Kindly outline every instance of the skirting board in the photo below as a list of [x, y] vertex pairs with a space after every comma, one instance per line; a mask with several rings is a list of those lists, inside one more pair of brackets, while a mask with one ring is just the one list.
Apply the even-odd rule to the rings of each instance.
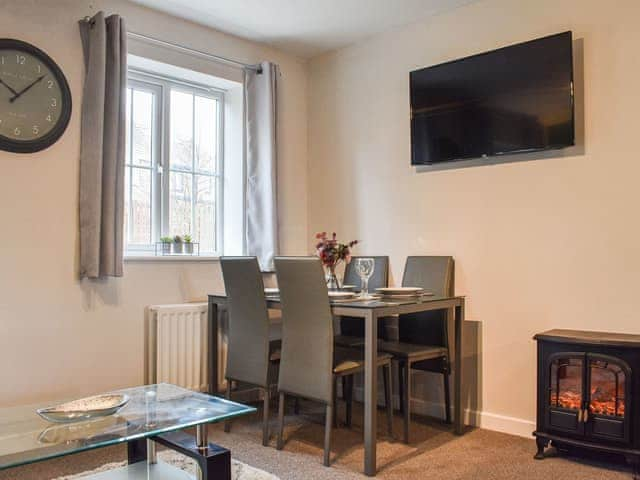
[[[493, 413], [489, 412], [477, 411], [467, 409], [465, 412], [465, 424], [474, 426], [485, 429], [523, 437], [533, 440], [532, 432], [535, 430], [535, 422], [522, 419]], [[411, 406], [412, 412], [421, 415], [439, 418], [444, 418], [444, 404], [427, 401], [414, 397], [411, 401]], [[354, 396], [357, 401], [363, 401], [363, 388], [354, 387]], [[384, 405], [384, 395], [378, 395], [378, 404]], [[399, 404], [399, 399], [397, 395], [394, 395], [394, 403], [397, 408]]]

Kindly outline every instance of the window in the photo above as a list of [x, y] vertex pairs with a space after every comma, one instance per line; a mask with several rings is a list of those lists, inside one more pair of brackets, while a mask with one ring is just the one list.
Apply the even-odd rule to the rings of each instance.
[[156, 75], [147, 75], [130, 71], [127, 92], [126, 127], [127, 131], [125, 185], [125, 240], [127, 254], [153, 253], [161, 237], [190, 235], [199, 245], [200, 255], [217, 255], [222, 253], [222, 159], [224, 95], [221, 91]]

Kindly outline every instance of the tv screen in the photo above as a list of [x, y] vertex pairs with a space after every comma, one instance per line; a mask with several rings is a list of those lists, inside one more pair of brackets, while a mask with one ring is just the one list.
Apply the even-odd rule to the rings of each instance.
[[574, 122], [572, 44], [572, 32], [566, 32], [410, 72], [411, 121], [412, 164], [417, 165], [524, 152], [563, 148], [574, 144]]

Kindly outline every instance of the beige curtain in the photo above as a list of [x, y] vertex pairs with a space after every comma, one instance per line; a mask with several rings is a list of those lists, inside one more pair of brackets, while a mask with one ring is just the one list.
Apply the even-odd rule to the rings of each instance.
[[79, 210], [80, 234], [80, 277], [97, 278], [109, 276], [122, 276], [123, 265], [124, 179], [127, 58], [126, 31], [123, 19], [116, 14], [105, 18], [104, 12], [98, 12], [93, 18], [80, 21], [80, 30], [84, 53], [86, 73], [83, 97], [80, 169]]
[[259, 71], [252, 69], [245, 69], [244, 86], [246, 161], [245, 208], [246, 213], [245, 224], [245, 254], [257, 257], [262, 271], [274, 271], [273, 259], [278, 253], [277, 172], [277, 145], [276, 141], [277, 119], [277, 77], [279, 73], [278, 66], [268, 62], [262, 62]]

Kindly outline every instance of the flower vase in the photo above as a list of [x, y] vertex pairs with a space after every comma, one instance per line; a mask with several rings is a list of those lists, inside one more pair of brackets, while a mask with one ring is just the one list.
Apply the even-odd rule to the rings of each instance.
[[340, 286], [335, 272], [335, 267], [331, 266], [330, 268], [329, 266], [326, 275], [326, 281], [328, 290], [332, 291], [339, 290]]

